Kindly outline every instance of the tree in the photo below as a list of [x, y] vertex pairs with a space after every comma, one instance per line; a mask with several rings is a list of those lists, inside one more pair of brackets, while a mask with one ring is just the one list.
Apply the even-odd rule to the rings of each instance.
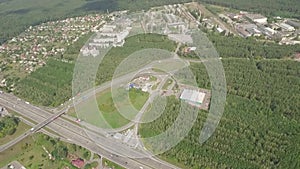
[[85, 151], [83, 155], [83, 158], [87, 159], [88, 158], [90, 154], [89, 151]]
[[57, 159], [62, 159], [67, 157], [68, 153], [68, 149], [65, 145], [59, 144], [59, 145], [55, 147], [55, 148], [52, 152], [51, 154], [53, 154], [51, 155]]

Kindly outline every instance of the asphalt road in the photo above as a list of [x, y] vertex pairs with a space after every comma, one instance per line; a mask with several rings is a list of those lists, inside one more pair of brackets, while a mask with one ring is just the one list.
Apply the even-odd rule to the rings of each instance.
[[[126, 168], [151, 168], [164, 169], [179, 168], [173, 165], [156, 158], [150, 157], [148, 153], [141, 150], [134, 149], [110, 137], [104, 136], [108, 133], [103, 133], [95, 132], [95, 130], [87, 130], [67, 120], [58, 117], [64, 113], [70, 107], [80, 103], [86, 99], [93, 96], [97, 93], [111, 87], [111, 82], [107, 82], [96, 88], [81, 93], [71, 101], [54, 110], [57, 113], [53, 114], [45, 110], [29, 104], [14, 96], [6, 93], [0, 94], [0, 104], [40, 124], [34, 127], [34, 131], [28, 131], [16, 139], [6, 145], [0, 147], [0, 152], [15, 144], [26, 137], [28, 134], [36, 132], [45, 126], [54, 131], [65, 138], [70, 142], [80, 145], [112, 161]], [[137, 71], [132, 72], [114, 79], [112, 84], [118, 84], [126, 82], [136, 75]], [[142, 68], [145, 70], [149, 69], [155, 64], [160, 63], [160, 61], [155, 61]], [[119, 155], [112, 155], [114, 154], [121, 154]], [[167, 59], [162, 61], [167, 61]], [[90, 140], [91, 137], [93, 141]]]
[[[133, 169], [142, 167], [143, 169], [150, 168], [168, 169], [174, 168], [178, 168], [170, 164], [157, 159], [152, 158], [132, 159], [127, 157], [135, 157], [144, 156], [144, 153], [142, 151], [138, 151], [127, 146], [117, 142], [113, 138], [108, 138], [92, 131], [88, 131], [89, 136], [87, 136], [86, 131], [79, 126], [61, 118], [56, 118], [53, 122], [49, 123], [48, 120], [53, 118], [53, 114], [50, 113], [35, 106], [25, 103], [24, 101], [18, 100], [18, 98], [14, 96], [9, 94], [4, 93], [0, 95], [0, 104], [38, 123], [42, 124], [41, 121], [48, 124], [46, 127], [64, 137], [69, 141], [76, 144], [80, 145], [118, 164], [123, 167]], [[22, 136], [6, 147], [10, 146], [14, 144], [26, 136]], [[90, 137], [95, 137], [97, 141], [95, 142], [90, 140]], [[121, 153], [124, 157], [113, 154], [116, 153]], [[116, 149], [119, 152], [115, 152]]]
[[[66, 122], [58, 117], [53, 123], [49, 123], [46, 127], [56, 132], [66, 138], [70, 142], [80, 145], [118, 164], [126, 168], [140, 168], [140, 166], [144, 168], [150, 168], [150, 167], [136, 162], [128, 158], [122, 157], [116, 158], [116, 156], [110, 152], [103, 149], [89, 139], [81, 128], [69, 122]], [[8, 108], [13, 110], [30, 119], [37, 122], [46, 121], [47, 119], [46, 117], [47, 115], [52, 116], [50, 113], [46, 115], [41, 112], [42, 111], [36, 111], [40, 109], [33, 106], [28, 105], [24, 102], [18, 101], [17, 105], [13, 106], [16, 101], [7, 99], [6, 101], [3, 97], [8, 96], [8, 98], [13, 98], [10, 96], [5, 94], [1, 94], [0, 99], [0, 105], [4, 105]], [[10, 144], [5, 146], [0, 150], [4, 150], [7, 146], [11, 146], [12, 144], [16, 143], [26, 136], [23, 135], [17, 139]], [[27, 135], [32, 131], [28, 131], [27, 134]], [[65, 128], [73, 128], [70, 130]]]

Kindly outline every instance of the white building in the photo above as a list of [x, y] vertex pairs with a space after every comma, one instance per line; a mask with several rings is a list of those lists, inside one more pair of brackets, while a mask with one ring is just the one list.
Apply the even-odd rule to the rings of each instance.
[[116, 25], [105, 25], [99, 30], [102, 32], [113, 32], [114, 30], [115, 28], [116, 30]]
[[88, 48], [88, 47], [84, 47], [79, 51], [81, 51], [83, 56], [88, 56], [92, 55], [94, 57], [98, 56], [100, 54], [99, 50], [98, 50], [94, 47], [91, 49]]
[[185, 89], [184, 90], [181, 95], [180, 98], [180, 99], [193, 104], [202, 104], [204, 100], [205, 96], [205, 93], [200, 92], [195, 90]]
[[273, 35], [277, 32], [276, 31], [268, 27], [266, 27], [265, 30]]
[[250, 19], [254, 22], [262, 24], [267, 24], [267, 17], [264, 16], [259, 14], [246, 14], [246, 17]]
[[221, 33], [225, 31], [221, 28], [219, 27], [218, 26], [217, 30], [220, 34]]
[[278, 26], [287, 31], [295, 31], [295, 28], [292, 26], [285, 23], [280, 23]]

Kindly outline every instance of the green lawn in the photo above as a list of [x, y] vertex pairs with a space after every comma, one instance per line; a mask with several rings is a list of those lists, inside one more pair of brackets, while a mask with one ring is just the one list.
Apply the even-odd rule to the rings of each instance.
[[86, 164], [84, 168], [85, 169], [94, 169], [99, 165], [98, 162], [91, 162], [93, 163]]
[[[103, 117], [101, 117], [99, 111], [97, 110], [92, 111], [91, 108], [93, 102], [90, 98], [82, 104], [82, 108], [80, 104], [80, 113], [78, 113], [78, 117], [92, 124], [101, 127], [105, 128], [109, 127], [105, 125], [104, 120], [108, 122], [113, 128], [118, 128], [127, 124], [129, 120], [123, 117], [116, 108], [115, 104], [119, 104], [118, 105], [123, 108], [121, 109], [126, 111], [126, 109], [130, 110], [125, 102], [123, 98], [127, 97], [125, 89], [119, 89], [122, 90], [118, 98], [114, 102], [112, 98], [112, 94], [110, 88], [96, 95], [98, 107], [102, 113]], [[129, 96], [131, 104], [133, 105], [136, 110], [140, 110], [148, 99], [149, 94], [132, 88], [129, 92]], [[67, 113], [72, 116], [77, 118], [77, 115], [73, 108]], [[136, 115], [137, 111], [133, 112], [128, 110], [128, 114], [132, 119]]]
[[162, 88], [163, 90], [167, 90], [170, 85], [171, 85], [173, 81], [170, 79], [168, 79], [165, 83]]
[[20, 121], [17, 128], [16, 129], [15, 133], [12, 135], [8, 135], [2, 138], [0, 138], [0, 145], [3, 145], [14, 139], [30, 129], [31, 127], [21, 121]]
[[130, 89], [129, 93], [129, 97], [134, 107], [138, 110], [139, 110], [143, 107], [149, 96], [149, 94], [140, 90], [136, 89]]
[[155, 82], [157, 81], [157, 77], [153, 76], [150, 76], [150, 81]]
[[31, 168], [35, 169], [36, 168], [47, 169], [51, 168], [55, 169], [67, 167], [71, 169], [77, 169], [71, 165], [70, 161], [72, 161], [68, 157], [62, 160], [54, 159], [56, 160], [50, 160], [48, 155], [43, 148], [43, 145], [47, 151], [51, 153], [54, 149], [55, 145], [61, 144], [67, 147], [68, 153], [78, 157], [89, 160], [90, 156], [90, 152], [87, 150], [79, 146], [67, 143], [62, 142], [56, 139], [50, 138], [49, 136], [42, 134], [36, 134], [26, 138], [14, 146], [9, 149], [5, 151], [0, 153], [0, 168], [6, 165], [12, 161], [16, 160], [18, 161], [27, 168]]
[[110, 168], [117, 169], [126, 169], [122, 167], [117, 164], [114, 163], [106, 159], [103, 159], [103, 165]]
[[152, 71], [159, 73], [167, 73], [165, 71], [157, 68], [152, 68]]
[[77, 169], [70, 164], [71, 159], [67, 158], [60, 160], [50, 160], [48, 155], [43, 148], [43, 145], [50, 153], [54, 150], [54, 145], [61, 144], [68, 148], [68, 153], [74, 155], [78, 157], [89, 159], [89, 151], [79, 146], [59, 141], [56, 139], [51, 138], [46, 135], [42, 134], [35, 134], [34, 136], [30, 136], [26, 138], [11, 148], [1, 153], [0, 154], [0, 168], [6, 165], [10, 162], [16, 160], [18, 161], [27, 168], [32, 169], [39, 168], [43, 169], [56, 168], [62, 168], [67, 166], [71, 169]]

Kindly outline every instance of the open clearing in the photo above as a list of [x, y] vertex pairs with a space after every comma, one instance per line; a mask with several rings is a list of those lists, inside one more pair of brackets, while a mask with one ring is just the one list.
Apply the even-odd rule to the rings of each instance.
[[[110, 124], [112, 128], [118, 128], [125, 125], [130, 122], [129, 121], [129, 120], [125, 118], [120, 114], [115, 105], [116, 104], [120, 105], [121, 107], [124, 102], [125, 101], [116, 101], [114, 102], [112, 98], [112, 94], [110, 89], [106, 90], [97, 94], [96, 98], [97, 100], [98, 107], [102, 114], [103, 118], [102, 119], [100, 115], [99, 117], [100, 112], [96, 112], [92, 113], [89, 109], [92, 103], [91, 99], [86, 100], [82, 109], [85, 110], [86, 108], [86, 112], [79, 113], [78, 116], [80, 118], [84, 117], [89, 120], [87, 121], [99, 127], [106, 127], [104, 124], [104, 120]], [[131, 89], [129, 92], [129, 96], [131, 103], [134, 107], [135, 109], [140, 110], [143, 106], [147, 100], [149, 96], [149, 94], [136, 89]], [[72, 107], [69, 112], [68, 114], [74, 117], [77, 117], [76, 113]], [[128, 112], [132, 118], [135, 116], [137, 112]], [[124, 97], [128, 97], [123, 95], [124, 96], [120, 96], [120, 98]], [[94, 118], [97, 117], [97, 116], [100, 118]]]

